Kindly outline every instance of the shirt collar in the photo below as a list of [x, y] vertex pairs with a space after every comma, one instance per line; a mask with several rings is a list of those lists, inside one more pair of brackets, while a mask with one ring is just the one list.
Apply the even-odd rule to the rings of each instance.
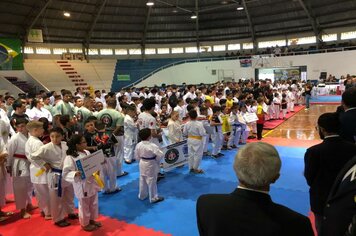
[[344, 111], [347, 112], [351, 110], [355, 110], [356, 108], [356, 107], [351, 107], [353, 108], [349, 108]]
[[269, 192], [267, 191], [257, 190], [245, 187], [239, 186], [237, 186], [238, 189], [242, 189], [256, 192], [263, 193], [269, 195]]
[[339, 135], [327, 135], [329, 136], [325, 136], [324, 139], [336, 137], [339, 137]]

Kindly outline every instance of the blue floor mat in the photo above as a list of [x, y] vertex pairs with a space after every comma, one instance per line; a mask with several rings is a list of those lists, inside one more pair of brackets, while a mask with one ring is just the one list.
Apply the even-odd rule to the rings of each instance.
[[[99, 194], [99, 210], [101, 214], [131, 223], [143, 226], [174, 235], [198, 235], [195, 210], [196, 200], [201, 194], [212, 193], [230, 193], [237, 187], [237, 180], [232, 165], [236, 153], [236, 149], [231, 151], [224, 151], [225, 156], [216, 160], [208, 157], [204, 157], [200, 167], [205, 170], [205, 174], [201, 175], [193, 175], [188, 173], [188, 167], [179, 168], [167, 173], [165, 179], [158, 183], [158, 190], [159, 194], [165, 197], [165, 201], [157, 204], [150, 204], [148, 200], [142, 201], [137, 198], [138, 192], [139, 176], [137, 163], [124, 166], [125, 171], [129, 171], [129, 175], [118, 179], [119, 186], [123, 189], [121, 192], [113, 195], [105, 195]], [[305, 215], [309, 213], [309, 205], [308, 188], [303, 176], [305, 148], [276, 147], [281, 155], [282, 163], [281, 178], [271, 188], [271, 195], [273, 200], [277, 203], [284, 205]]]
[[341, 96], [312, 96], [310, 102], [341, 102]]

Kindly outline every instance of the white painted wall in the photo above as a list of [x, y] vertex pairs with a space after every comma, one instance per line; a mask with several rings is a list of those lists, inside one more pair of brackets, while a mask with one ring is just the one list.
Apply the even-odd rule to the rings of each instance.
[[211, 83], [218, 81], [218, 72], [216, 75], [212, 75], [212, 70], [233, 70], [234, 74], [235, 80], [242, 78], [254, 78], [255, 72], [255, 68], [261, 68], [260, 64], [263, 63], [265, 68], [281, 67], [300, 66], [307, 66], [307, 79], [319, 79], [320, 73], [325, 71], [326, 73], [335, 75], [338, 79], [341, 75], [352, 74], [356, 74], [356, 51], [346, 51], [342, 52], [337, 52], [329, 53], [294, 56], [279, 57], [260, 59], [253, 59], [252, 68], [241, 68], [238, 60], [207, 62], [197, 62], [182, 64], [165, 69], [153, 75], [137, 85], [136, 87], [159, 85], [163, 83], [170, 84], [181, 84], [184, 82], [188, 84]]

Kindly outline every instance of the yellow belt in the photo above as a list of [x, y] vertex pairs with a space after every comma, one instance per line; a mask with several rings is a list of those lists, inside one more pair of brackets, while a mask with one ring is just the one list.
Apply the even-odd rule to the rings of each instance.
[[202, 140], [202, 137], [200, 136], [188, 136], [188, 138], [199, 140]]

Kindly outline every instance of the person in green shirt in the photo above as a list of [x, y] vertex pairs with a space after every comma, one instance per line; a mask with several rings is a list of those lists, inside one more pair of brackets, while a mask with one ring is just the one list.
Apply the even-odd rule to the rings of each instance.
[[68, 90], [63, 90], [62, 95], [63, 99], [56, 104], [53, 108], [53, 114], [55, 123], [58, 128], [59, 124], [59, 116], [64, 115], [69, 115], [70, 119], [75, 119], [74, 107], [73, 106], [70, 102], [72, 97], [72, 93]]
[[84, 100], [84, 105], [77, 109], [76, 117], [77, 119], [77, 125], [79, 133], [83, 134], [84, 132], [84, 124], [87, 119], [91, 116], [93, 116], [93, 109], [95, 101], [94, 100], [92, 97], [85, 97]]

